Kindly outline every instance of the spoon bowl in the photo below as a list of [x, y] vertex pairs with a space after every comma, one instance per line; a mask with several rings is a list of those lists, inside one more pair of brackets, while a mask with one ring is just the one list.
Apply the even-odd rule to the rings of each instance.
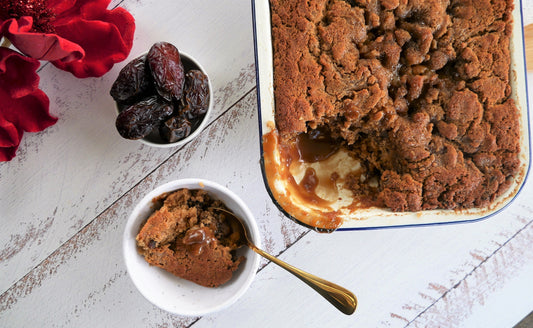
[[225, 214], [226, 218], [229, 222], [235, 232], [238, 232], [241, 243], [247, 246], [258, 254], [280, 266], [301, 280], [316, 291], [321, 295], [339, 310], [345, 314], [350, 315], [354, 313], [357, 306], [357, 299], [353, 293], [345, 288], [306, 272], [295, 267], [265, 252], [257, 247], [249, 238], [247, 228], [243, 221], [237, 216], [231, 212], [220, 208], [215, 208], [215, 210]]

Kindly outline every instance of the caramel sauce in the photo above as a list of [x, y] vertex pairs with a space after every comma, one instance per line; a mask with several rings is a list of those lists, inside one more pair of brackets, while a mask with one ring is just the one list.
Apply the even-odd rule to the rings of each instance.
[[293, 192], [297, 195], [300, 200], [306, 203], [325, 208], [330, 208], [331, 201], [326, 200], [317, 195], [316, 191], [319, 183], [327, 188], [336, 189], [336, 185], [328, 183], [329, 178], [320, 177], [313, 168], [307, 167], [302, 179], [298, 184], [291, 172], [291, 168], [302, 163], [314, 163], [326, 160], [337, 152], [340, 147], [323, 130], [314, 130], [309, 133], [304, 133], [300, 134], [296, 137], [296, 141], [287, 145], [280, 145], [280, 149], [282, 165], [288, 170], [284, 177], [289, 183]]
[[296, 138], [296, 145], [299, 157], [300, 160], [309, 163], [319, 162], [325, 160], [330, 157], [338, 151], [340, 147], [339, 143], [332, 139], [328, 133], [321, 129], [311, 130], [309, 133], [301, 133]]
[[300, 187], [304, 189], [306, 193], [312, 194], [315, 193], [316, 188], [318, 185], [318, 179], [316, 173], [316, 171], [312, 168], [307, 168], [306, 172], [303, 178], [300, 183], [299, 182]]
[[318, 206], [328, 208], [330, 204], [330, 202], [319, 197], [316, 193], [316, 189], [319, 183], [319, 180], [316, 173], [314, 169], [309, 167], [307, 168], [304, 176], [300, 183], [296, 183], [295, 178], [289, 175], [288, 179], [292, 187], [293, 185], [293, 190], [297, 195], [299, 199], [306, 203], [309, 203]]
[[[292, 216], [302, 222], [313, 227], [330, 231], [339, 227], [343, 223], [337, 212], [331, 208], [331, 202], [320, 197], [315, 193], [319, 184], [335, 190], [338, 176], [334, 174], [325, 179], [321, 178], [313, 168], [308, 167], [299, 184], [290, 171], [292, 163], [312, 163], [325, 160], [335, 154], [340, 147], [334, 143], [332, 139], [322, 131], [315, 131], [310, 134], [302, 134], [297, 137], [297, 141], [289, 144], [280, 144], [277, 130], [273, 129], [268, 133], [263, 135], [263, 154], [264, 168], [270, 190], [279, 205]], [[274, 184], [276, 180], [286, 181], [286, 196], [280, 193]], [[313, 205], [305, 211], [300, 208], [291, 201], [290, 196], [295, 196], [301, 203]], [[276, 156], [278, 151], [279, 146], [279, 165]], [[318, 206], [321, 210], [312, 209]]]
[[182, 242], [186, 247], [188, 252], [195, 256], [200, 256], [204, 251], [207, 246], [216, 239], [213, 233], [210, 229], [206, 227], [191, 229], [186, 232], [184, 238], [183, 236]]

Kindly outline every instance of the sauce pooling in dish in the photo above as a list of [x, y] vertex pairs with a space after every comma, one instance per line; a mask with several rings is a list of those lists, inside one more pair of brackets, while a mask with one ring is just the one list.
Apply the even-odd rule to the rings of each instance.
[[[298, 142], [283, 145], [279, 143], [277, 132], [275, 129], [263, 136], [263, 154], [265, 173], [270, 189], [278, 203], [285, 211], [302, 222], [316, 228], [332, 231], [339, 227], [342, 221], [331, 207], [332, 202], [317, 195], [317, 190], [319, 186], [330, 193], [337, 194], [336, 181], [339, 175], [327, 176], [321, 175], [313, 168], [309, 164], [325, 161], [336, 153], [341, 148], [325, 131], [315, 130], [308, 134], [299, 134]], [[299, 183], [290, 171], [295, 166], [306, 169]], [[275, 180], [286, 181], [286, 196], [282, 195], [274, 185]], [[301, 207], [293, 203], [289, 198], [294, 197], [300, 202], [308, 205], [308, 211], [302, 211]], [[277, 164], [275, 160], [278, 146], [279, 148], [281, 163]], [[313, 210], [314, 206], [321, 210]]]
[[325, 160], [330, 157], [338, 151], [340, 147], [338, 142], [330, 137], [329, 133], [321, 129], [311, 130], [309, 133], [301, 133], [296, 138], [296, 145], [299, 157], [300, 160], [308, 163], [312, 163]]

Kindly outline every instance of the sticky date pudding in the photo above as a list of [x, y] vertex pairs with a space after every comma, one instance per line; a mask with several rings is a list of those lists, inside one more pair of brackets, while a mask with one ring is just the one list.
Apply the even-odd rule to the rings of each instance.
[[239, 241], [238, 228], [232, 226], [223, 213], [212, 208], [220, 208], [228, 210], [222, 202], [213, 198], [203, 190], [180, 189], [174, 192], [163, 194], [153, 201], [160, 208], [152, 214], [140, 230], [136, 238], [138, 249], [148, 263], [159, 267], [177, 276], [207, 287], [217, 287], [230, 280], [234, 271], [237, 270], [244, 257], [236, 257], [235, 250], [242, 246]]
[[[298, 0], [294, 1], [270, 0], [273, 48], [275, 112], [275, 129], [263, 139], [266, 150], [270, 141], [276, 143], [287, 171], [297, 163], [314, 161], [294, 155], [294, 148], [301, 148], [299, 139], [319, 133], [358, 163], [352, 171], [321, 178], [335, 180], [334, 190], [340, 185], [351, 193], [355, 202], [346, 206], [387, 208], [396, 212], [441, 209], [462, 209], [487, 206], [508, 189], [520, 166], [520, 129], [518, 108], [511, 97], [510, 74], [510, 43], [513, 4], [512, 0], [436, 0], [426, 1]], [[293, 184], [294, 189], [307, 194], [315, 193], [309, 187], [320, 183], [319, 171], [305, 172]], [[331, 228], [341, 223], [332, 218], [326, 225]], [[336, 213], [333, 208], [330, 213], [334, 219]]]

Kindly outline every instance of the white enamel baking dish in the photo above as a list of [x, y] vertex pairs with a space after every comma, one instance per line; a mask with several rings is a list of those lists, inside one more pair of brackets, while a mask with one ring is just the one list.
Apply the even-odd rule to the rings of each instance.
[[[520, 170], [507, 192], [499, 197], [489, 207], [464, 210], [437, 210], [399, 213], [380, 208], [359, 209], [348, 213], [342, 216], [342, 223], [337, 230], [350, 230], [440, 224], [477, 221], [491, 216], [503, 210], [518, 194], [527, 177], [530, 163], [530, 139], [526, 73], [521, 5], [518, 0], [513, 13], [514, 22], [511, 43], [511, 77], [512, 95], [520, 111], [521, 139]], [[257, 77], [257, 88], [261, 150], [261, 159], [264, 181], [273, 201], [286, 216], [303, 225], [312, 228], [316, 228], [305, 223], [299, 216], [306, 211], [306, 207], [300, 207], [297, 214], [291, 214], [274, 195], [284, 194], [285, 185], [283, 181], [269, 181], [265, 173], [264, 161], [263, 136], [272, 130], [274, 119], [273, 56], [272, 51], [270, 5], [268, 0], [252, 0], [253, 21]], [[279, 189], [274, 192], [270, 189], [269, 184]]]

